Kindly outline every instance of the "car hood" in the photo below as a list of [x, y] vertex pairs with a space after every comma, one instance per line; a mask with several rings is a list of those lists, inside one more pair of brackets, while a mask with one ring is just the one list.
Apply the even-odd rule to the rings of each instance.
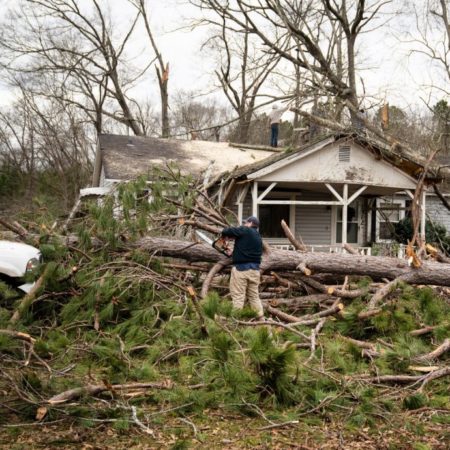
[[9, 241], [0, 241], [0, 272], [12, 277], [20, 277], [25, 275], [27, 262], [31, 259], [34, 258], [41, 260], [41, 252], [36, 248], [26, 244]]

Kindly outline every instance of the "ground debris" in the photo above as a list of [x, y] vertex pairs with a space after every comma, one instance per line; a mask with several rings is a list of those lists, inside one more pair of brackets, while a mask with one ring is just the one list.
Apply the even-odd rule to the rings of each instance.
[[[40, 274], [40, 284], [28, 303], [0, 296], [0, 393], [0, 433], [2, 446], [12, 437], [19, 446], [34, 438], [36, 445], [88, 448], [160, 448], [204, 445], [231, 448], [411, 448], [420, 444], [440, 449], [448, 436], [448, 397], [450, 309], [446, 287], [417, 285], [405, 273], [420, 274], [426, 267], [445, 271], [445, 264], [425, 262], [416, 270], [397, 260], [395, 283], [380, 276], [393, 267], [383, 268], [378, 277], [327, 270], [318, 270], [323, 260], [303, 252], [268, 250], [260, 294], [266, 306], [266, 320], [257, 320], [252, 310], [233, 311], [228, 295], [229, 260], [207, 245], [193, 240], [193, 229], [215, 233], [235, 219], [226, 210], [214, 210], [214, 200], [193, 181], [180, 183], [174, 171], [155, 185], [151, 198], [140, 181], [119, 188], [116, 197], [91, 206], [85, 216], [72, 218], [66, 239], [56, 234], [39, 236], [46, 263]], [[177, 202], [163, 197], [169, 187], [178, 186]], [[343, 260], [362, 265], [358, 255], [341, 255]], [[364, 258], [364, 264], [382, 265], [387, 261]], [[115, 217], [116, 199], [121, 202], [121, 217]]]

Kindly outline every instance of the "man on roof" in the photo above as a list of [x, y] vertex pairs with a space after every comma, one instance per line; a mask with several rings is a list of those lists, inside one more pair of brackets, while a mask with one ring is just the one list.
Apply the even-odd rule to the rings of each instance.
[[277, 147], [278, 145], [279, 123], [280, 125], [282, 115], [288, 110], [289, 106], [283, 108], [279, 108], [277, 104], [272, 105], [272, 110], [269, 114], [269, 122], [271, 131], [270, 146], [273, 147]]

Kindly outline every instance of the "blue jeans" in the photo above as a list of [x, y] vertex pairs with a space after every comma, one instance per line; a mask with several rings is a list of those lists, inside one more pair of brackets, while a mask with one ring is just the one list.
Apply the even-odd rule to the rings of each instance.
[[272, 124], [271, 125], [271, 135], [270, 146], [273, 147], [277, 147], [278, 141], [279, 124], [278, 123], [274, 123]]

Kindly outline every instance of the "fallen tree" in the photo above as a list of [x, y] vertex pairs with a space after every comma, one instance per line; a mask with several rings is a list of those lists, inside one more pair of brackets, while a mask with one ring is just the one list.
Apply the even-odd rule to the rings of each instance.
[[[265, 272], [275, 270], [295, 271], [299, 265], [303, 264], [314, 273], [331, 273], [335, 274], [368, 276], [374, 279], [386, 278], [392, 280], [396, 279], [412, 284], [450, 286], [450, 264], [445, 264], [432, 261], [424, 261], [421, 267], [417, 268], [409, 266], [407, 261], [389, 257], [367, 256], [344, 254], [337, 254], [302, 252], [283, 250], [271, 249], [270, 253], [263, 255], [261, 270]], [[228, 259], [209, 246], [198, 242], [190, 242], [181, 240], [157, 237], [144, 237], [131, 246], [156, 255], [183, 259], [193, 262], [205, 261], [214, 262], [224, 262]]]

